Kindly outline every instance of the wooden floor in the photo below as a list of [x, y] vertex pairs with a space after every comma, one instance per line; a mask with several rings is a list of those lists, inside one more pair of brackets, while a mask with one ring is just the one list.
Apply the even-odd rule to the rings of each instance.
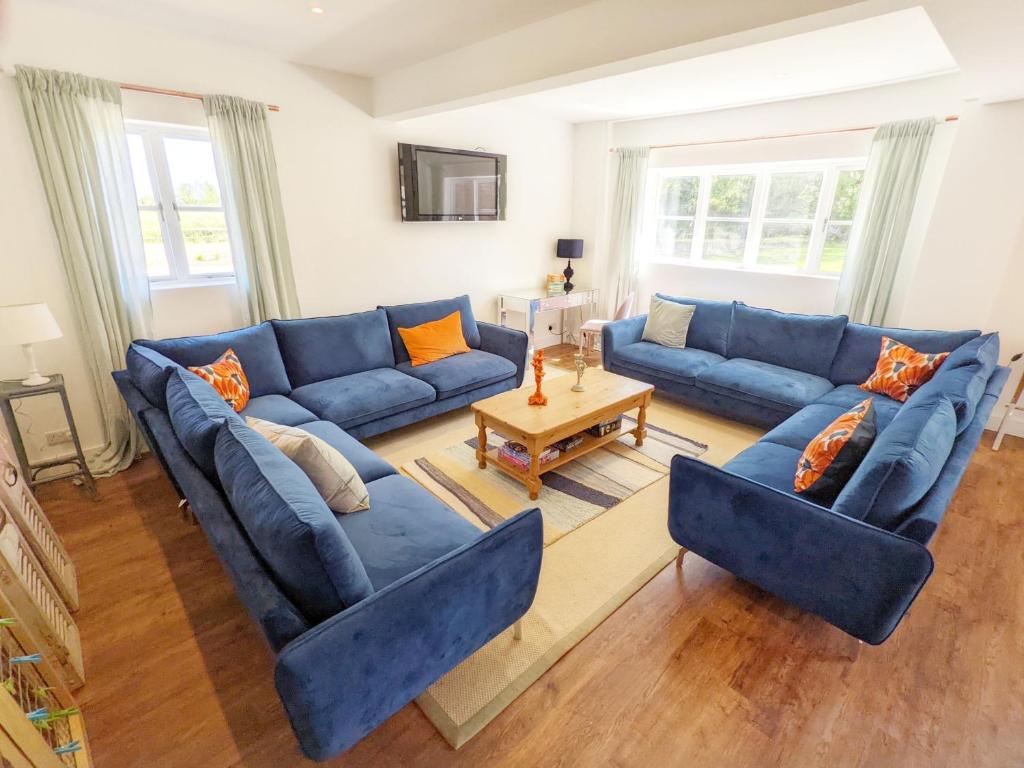
[[[1008, 437], [999, 453], [991, 451], [988, 432], [933, 544], [937, 571], [894, 636], [883, 647], [869, 647], [751, 587], [690, 553], [681, 575], [670, 565], [578, 645], [458, 753], [449, 748], [415, 705], [409, 705], [331, 766], [747, 766], [1024, 767], [1024, 441]], [[39, 494], [79, 568], [83, 607], [79, 613], [88, 682], [80, 694], [97, 768], [181, 766], [276, 768], [311, 765], [301, 757], [273, 688], [271, 655], [254, 623], [247, 617], [201, 531], [178, 516], [175, 495], [153, 459], [145, 459], [128, 471], [99, 483], [103, 502], [91, 503], [67, 481], [43, 486]]]

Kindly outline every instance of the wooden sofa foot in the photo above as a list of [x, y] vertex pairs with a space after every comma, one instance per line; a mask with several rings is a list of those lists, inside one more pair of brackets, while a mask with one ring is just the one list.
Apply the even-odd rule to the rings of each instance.
[[681, 569], [683, 564], [683, 559], [688, 550], [686, 548], [680, 547], [675, 559], [675, 565], [677, 569]]
[[517, 620], [513, 625], [513, 637], [516, 642], [522, 640], [522, 620]]

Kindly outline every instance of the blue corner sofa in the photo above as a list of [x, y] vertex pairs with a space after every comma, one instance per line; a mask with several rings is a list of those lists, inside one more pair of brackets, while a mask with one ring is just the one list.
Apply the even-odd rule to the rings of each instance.
[[[533, 603], [543, 548], [540, 510], [533, 508], [483, 533], [355, 439], [380, 433], [520, 385], [525, 368], [527, 339], [524, 333], [474, 321], [467, 296], [451, 300], [390, 307], [344, 316], [269, 322], [217, 335], [133, 343], [127, 353], [127, 369], [113, 376], [147, 441], [182, 498], [187, 500], [250, 614], [261, 627], [275, 655], [275, 684], [303, 752], [312, 759], [324, 760], [350, 747], [446, 672], [519, 619]], [[305, 429], [330, 443], [351, 462], [369, 490], [370, 509], [343, 515], [332, 514], [304, 473], [243, 421], [249, 415]], [[459, 308], [470, 352], [413, 369], [397, 330], [444, 316]], [[182, 367], [212, 362], [230, 346], [238, 354], [253, 395], [240, 417], [205, 381]]]
[[[679, 545], [867, 642], [880, 644], [892, 633], [934, 569], [927, 547], [966, 469], [1009, 372], [998, 364], [999, 336], [972, 331], [933, 331], [875, 327], [851, 322], [846, 317], [788, 314], [739, 304], [657, 295], [661, 298], [696, 306], [683, 350], [641, 341], [646, 315], [615, 322], [603, 328], [603, 362], [606, 369], [654, 384], [659, 395], [771, 431], [720, 468], [683, 456], [675, 456], [671, 469], [668, 530]], [[797, 460], [809, 441], [841, 413], [868, 397], [873, 397], [879, 433], [868, 453], [831, 507], [818, 506], [793, 492]], [[859, 387], [875, 369], [883, 334], [928, 353], [952, 352], [931, 380], [902, 403]]]

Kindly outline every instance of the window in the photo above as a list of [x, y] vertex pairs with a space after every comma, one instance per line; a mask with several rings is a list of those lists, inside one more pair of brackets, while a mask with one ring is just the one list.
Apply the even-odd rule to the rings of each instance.
[[138, 201], [149, 279], [153, 282], [193, 282], [234, 276], [233, 260], [211, 143], [205, 129], [136, 122], [126, 124], [129, 153]]
[[650, 178], [642, 247], [648, 258], [723, 267], [837, 276], [842, 270], [863, 176], [863, 159], [845, 159], [735, 166], [653, 169]]

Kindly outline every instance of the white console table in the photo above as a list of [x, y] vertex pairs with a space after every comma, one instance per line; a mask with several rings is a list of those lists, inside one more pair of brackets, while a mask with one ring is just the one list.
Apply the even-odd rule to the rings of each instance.
[[527, 319], [527, 332], [529, 336], [529, 348], [532, 355], [535, 342], [535, 326], [536, 316], [539, 312], [559, 310], [562, 312], [561, 332], [560, 336], [563, 343], [565, 336], [565, 309], [589, 306], [594, 310], [597, 306], [599, 298], [599, 289], [575, 288], [571, 293], [552, 296], [548, 296], [544, 290], [534, 289], [506, 292], [499, 294], [499, 317], [501, 326], [506, 326], [508, 311], [523, 313]]

